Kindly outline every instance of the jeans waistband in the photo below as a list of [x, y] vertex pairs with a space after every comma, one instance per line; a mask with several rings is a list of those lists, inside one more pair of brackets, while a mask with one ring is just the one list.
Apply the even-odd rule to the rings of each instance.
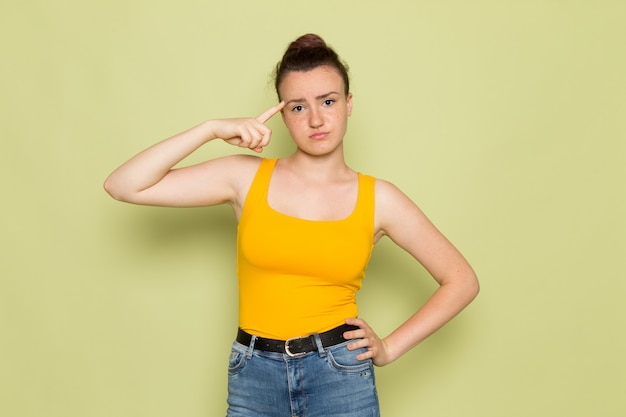
[[238, 330], [236, 341], [244, 345], [250, 346], [254, 337], [254, 349], [270, 352], [282, 353], [292, 357], [303, 355], [310, 352], [319, 350], [315, 338], [316, 334], [321, 341], [322, 347], [330, 347], [344, 342], [350, 340], [343, 337], [344, 332], [358, 329], [358, 326], [344, 324], [322, 333], [296, 337], [285, 340], [270, 339], [251, 335], [240, 328]]

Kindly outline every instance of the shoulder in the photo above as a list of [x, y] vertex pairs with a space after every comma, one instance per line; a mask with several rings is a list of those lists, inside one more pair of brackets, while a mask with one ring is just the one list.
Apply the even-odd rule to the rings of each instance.
[[391, 207], [400, 200], [409, 200], [407, 196], [396, 186], [391, 182], [387, 180], [375, 177], [371, 175], [360, 172], [357, 173], [361, 179], [367, 186], [369, 188], [373, 190], [376, 207], [377, 211], [386, 207]]
[[411, 201], [408, 196], [404, 193], [396, 186], [392, 183], [388, 181], [383, 179], [375, 178], [375, 194], [377, 205], [379, 204], [383, 207], [388, 206], [393, 206], [399, 202], [407, 200]]
[[425, 216], [416, 203], [394, 184], [386, 180], [380, 179], [375, 179], [375, 219], [377, 234], [381, 236], [386, 235], [394, 236], [401, 233], [421, 222], [425, 221]]
[[226, 175], [233, 191], [233, 196], [231, 202], [238, 218], [248, 193], [256, 175], [261, 165], [265, 160], [267, 162], [271, 160], [265, 158], [253, 155], [243, 155], [239, 154], [222, 157], [212, 161], [214, 163], [220, 164], [219, 170]]
[[254, 177], [263, 159], [257, 156], [244, 154], [242, 155], [234, 155], [224, 156], [208, 160], [192, 166], [180, 169], [181, 175], [187, 175], [187, 183], [197, 184], [200, 189], [200, 194], [207, 196], [214, 196], [210, 205], [223, 202], [229, 202], [236, 205], [241, 204]]

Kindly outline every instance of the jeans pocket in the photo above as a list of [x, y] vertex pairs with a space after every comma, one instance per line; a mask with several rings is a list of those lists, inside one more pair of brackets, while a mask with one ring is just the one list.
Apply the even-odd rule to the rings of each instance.
[[233, 346], [231, 352], [229, 359], [228, 371], [229, 375], [235, 375], [239, 373], [244, 367], [247, 359], [245, 352]]
[[370, 359], [366, 360], [359, 360], [355, 357], [361, 353], [367, 352], [367, 348], [360, 348], [356, 350], [347, 350], [347, 344], [341, 344], [333, 347], [327, 350], [327, 355], [328, 361], [332, 368], [340, 372], [353, 373], [361, 373], [366, 372], [371, 369], [372, 363]]

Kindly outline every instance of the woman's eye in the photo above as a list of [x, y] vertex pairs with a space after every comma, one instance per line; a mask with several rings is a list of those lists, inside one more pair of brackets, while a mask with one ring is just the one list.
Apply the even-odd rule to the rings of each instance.
[[298, 105], [294, 107], [293, 106], [292, 111], [297, 112], [299, 112], [303, 110], [303, 106], [299, 105]]
[[328, 99], [324, 100], [324, 105], [328, 106], [332, 105], [335, 101], [336, 100], [331, 99]]

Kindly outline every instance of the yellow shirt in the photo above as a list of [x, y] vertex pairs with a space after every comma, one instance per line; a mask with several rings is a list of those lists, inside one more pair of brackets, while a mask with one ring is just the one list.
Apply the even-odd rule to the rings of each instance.
[[346, 318], [357, 316], [356, 293], [361, 287], [373, 246], [374, 214], [374, 178], [358, 173], [359, 183], [357, 203], [351, 215], [342, 220], [322, 221], [304, 220], [280, 213], [272, 209], [268, 203], [267, 194], [276, 159], [263, 159], [249, 191], [239, 220], [237, 243], [237, 269], [239, 281], [239, 322], [241, 328], [251, 334], [281, 340], [328, 330], [344, 323]]

